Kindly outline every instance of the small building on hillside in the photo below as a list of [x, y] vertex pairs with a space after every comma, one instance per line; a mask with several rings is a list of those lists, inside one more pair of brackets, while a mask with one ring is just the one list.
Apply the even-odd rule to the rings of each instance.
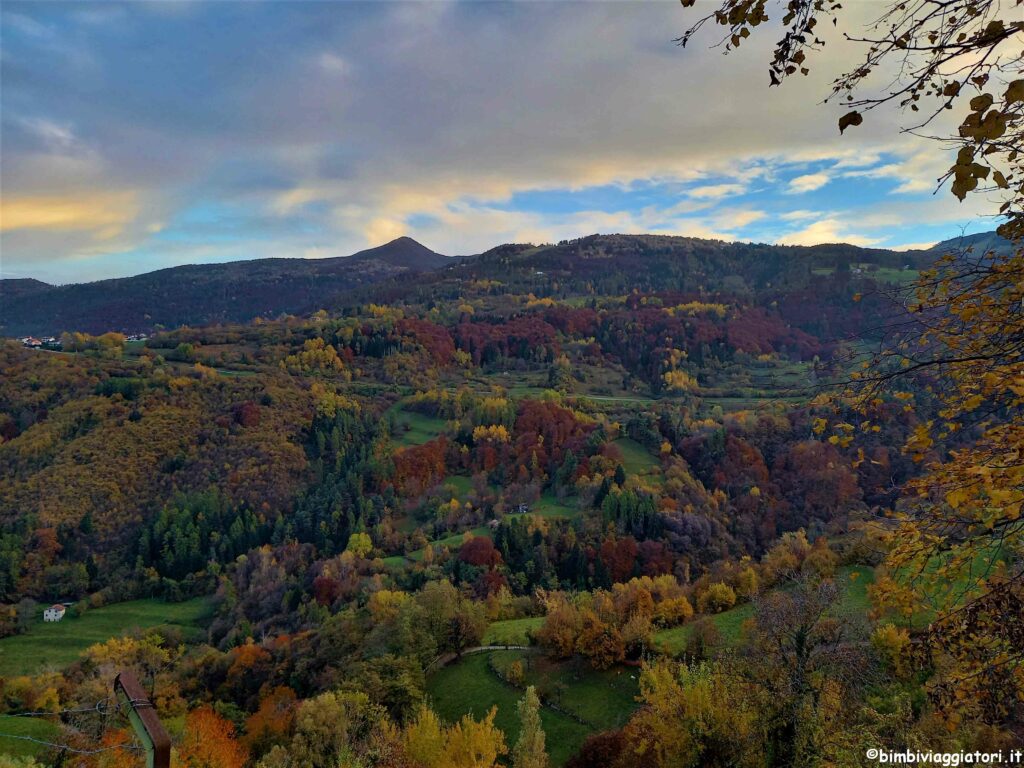
[[50, 607], [46, 608], [43, 615], [44, 621], [49, 622], [55, 622], [59, 621], [64, 617], [66, 609], [65, 606], [59, 604], [55, 604]]

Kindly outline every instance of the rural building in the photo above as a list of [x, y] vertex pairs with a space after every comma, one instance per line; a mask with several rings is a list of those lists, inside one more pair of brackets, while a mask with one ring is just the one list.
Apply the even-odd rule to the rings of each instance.
[[44, 610], [44, 621], [49, 622], [53, 622], [60, 621], [63, 617], [65, 613], [65, 606], [56, 604]]

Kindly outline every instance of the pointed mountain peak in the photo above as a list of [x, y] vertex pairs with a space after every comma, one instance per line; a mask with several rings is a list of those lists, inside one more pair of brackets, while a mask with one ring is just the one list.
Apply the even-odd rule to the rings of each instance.
[[448, 263], [449, 257], [435, 252], [408, 236], [402, 236], [382, 245], [353, 254], [348, 258], [362, 260], [376, 260], [384, 262], [392, 266], [415, 270], [430, 270], [443, 266]]

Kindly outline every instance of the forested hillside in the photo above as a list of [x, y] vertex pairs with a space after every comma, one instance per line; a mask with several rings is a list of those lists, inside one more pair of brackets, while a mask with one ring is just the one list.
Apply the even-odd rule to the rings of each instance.
[[343, 259], [273, 259], [178, 267], [123, 279], [54, 287], [35, 281], [4, 280], [0, 285], [0, 330], [5, 336], [58, 335], [64, 331], [142, 333], [160, 329], [275, 318], [283, 314], [306, 314], [321, 309], [336, 310], [370, 296], [427, 303], [458, 294], [463, 280], [492, 280], [501, 283], [500, 292], [532, 292], [539, 296], [624, 293], [634, 290], [670, 290], [746, 296], [765, 301], [815, 285], [815, 279], [839, 270], [841, 276], [867, 274], [884, 282], [905, 281], [933, 257], [920, 252], [899, 253], [838, 244], [809, 247], [785, 247], [662, 236], [596, 235], [554, 245], [504, 245], [476, 256], [449, 260], [406, 237]]
[[389, 243], [345, 257], [318, 259], [272, 259], [175, 267], [132, 277], [53, 287], [34, 280], [0, 280], [0, 333], [6, 336], [57, 335], [65, 331], [143, 333], [159, 328], [227, 322], [242, 322], [292, 313], [307, 313], [331, 304], [341, 295], [352, 288], [410, 271], [415, 272], [439, 268], [449, 259], [408, 238], [400, 238]]
[[[790, 250], [674, 238], [613, 236], [542, 246], [505, 246], [413, 278], [397, 276], [309, 315], [162, 330], [139, 342], [115, 333], [66, 332], [60, 351], [28, 349], [12, 341], [0, 348], [0, 634], [2, 695], [8, 712], [77, 708], [104, 697], [111, 669], [130, 668], [151, 679], [158, 710], [184, 753], [209, 739], [229, 766], [330, 765], [353, 753], [375, 765], [490, 765], [539, 728], [547, 729], [553, 764], [639, 766], [647, 744], [721, 764], [783, 764], [814, 745], [843, 761], [864, 738], [939, 734], [951, 744], [1003, 744], [1017, 725], [996, 700], [953, 711], [943, 693], [959, 669], [954, 658], [919, 654], [931, 610], [901, 602], [908, 574], [885, 566], [903, 487], [922, 475], [921, 457], [908, 450], [939, 409], [928, 381], [864, 398], [827, 396], [839, 382], [853, 383], [870, 348], [887, 342], [886, 322], [909, 322], [901, 298], [923, 264], [912, 257], [840, 246]], [[71, 605], [66, 619], [110, 640], [74, 646], [62, 673], [39, 664], [33, 641], [46, 644], [39, 604]], [[64, 718], [45, 741], [115, 746], [128, 736], [125, 725]], [[985, 564], [988, 580], [1018, 572], [1020, 552], [1008, 541]], [[675, 744], [673, 735], [712, 690], [717, 704], [701, 710], [692, 744]], [[154, 600], [192, 606], [173, 627], [151, 619]], [[134, 600], [149, 629], [136, 631], [116, 608]], [[968, 595], [980, 584], [970, 573], [954, 582]], [[381, 749], [414, 761], [380, 763]], [[828, 742], [826, 731], [861, 734]], [[949, 444], [970, 444], [970, 429]], [[484, 762], [460, 762], [466, 749]], [[795, 660], [786, 648], [807, 643]]]

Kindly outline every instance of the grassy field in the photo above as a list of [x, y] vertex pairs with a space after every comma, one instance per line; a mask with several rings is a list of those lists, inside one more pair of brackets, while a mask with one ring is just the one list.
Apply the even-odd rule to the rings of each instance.
[[78, 619], [68, 615], [60, 622], [44, 623], [40, 617], [26, 634], [12, 636], [0, 640], [0, 676], [31, 674], [48, 667], [61, 668], [76, 660], [82, 651], [92, 645], [124, 634], [135, 628], [175, 627], [187, 635], [197, 634], [199, 627], [212, 612], [212, 604], [206, 597], [179, 603], [167, 603], [152, 599], [124, 602], [89, 610]]
[[45, 751], [46, 747], [23, 738], [9, 738], [12, 737], [28, 737], [44, 741], [59, 742], [60, 729], [54, 718], [0, 717], [0, 755], [8, 757], [34, 757]]
[[[431, 546], [444, 546], [454, 550], [461, 546], [465, 537], [465, 533], [456, 533], [431, 542]], [[490, 538], [492, 533], [489, 527], [485, 526], [481, 526], [471, 530], [472, 536], [481, 536]], [[408, 554], [408, 559], [416, 561], [422, 560], [425, 548], [413, 552]], [[385, 562], [395, 559], [393, 558], [388, 558]]]
[[[874, 570], [866, 566], [840, 568], [836, 576], [837, 582], [845, 588], [843, 598], [838, 610], [851, 615], [863, 615], [871, 608], [866, 588], [874, 581]], [[753, 616], [753, 606], [749, 603], [745, 603], [711, 617], [721, 636], [723, 644], [728, 647], [735, 647], [743, 641], [743, 624]], [[684, 651], [693, 631], [692, 622], [655, 633], [655, 641], [665, 653], [676, 655]]]
[[527, 645], [529, 641], [528, 632], [538, 629], [544, 623], [544, 617], [526, 617], [528, 618], [514, 619], [493, 622], [489, 625], [482, 639], [482, 645]]
[[579, 515], [581, 511], [577, 508], [564, 503], [558, 499], [552, 492], [546, 491], [537, 503], [531, 507], [530, 514], [535, 514], [542, 517], [557, 518], [570, 518]]
[[[513, 654], [517, 652], [499, 652], [469, 655], [459, 662], [437, 671], [428, 678], [427, 687], [433, 708], [447, 722], [456, 722], [467, 713], [478, 719], [485, 716], [493, 705], [497, 707], [496, 724], [504, 733], [510, 749], [518, 737], [519, 727], [516, 705], [523, 693], [502, 682], [488, 667], [488, 658], [493, 655]], [[565, 715], [545, 707], [540, 713], [552, 766], [561, 766], [577, 751], [592, 729]]]
[[582, 657], [566, 661], [551, 660], [542, 655], [525, 651], [511, 651], [494, 655], [494, 665], [505, 671], [516, 659], [522, 663], [524, 670], [524, 685], [535, 685], [543, 700], [551, 701], [600, 730], [616, 729], [623, 726], [637, 706], [636, 698], [639, 694], [639, 668], [618, 666], [605, 670], [595, 670]]
[[638, 442], [629, 438], [620, 438], [612, 443], [621, 450], [623, 457], [623, 468], [629, 476], [636, 476], [642, 478], [645, 483], [658, 485], [663, 481], [663, 474], [659, 460], [646, 448]]
[[[862, 273], [856, 276], [863, 278], [869, 278], [879, 282], [906, 284], [917, 278], [919, 274], [917, 270], [886, 267], [878, 267], [865, 263], [851, 265], [851, 269], [861, 269]], [[825, 276], [832, 275], [835, 271], [834, 267], [816, 267], [811, 270], [814, 275]]]
[[621, 438], [613, 442], [621, 451], [623, 456], [623, 468], [629, 474], [645, 475], [658, 470], [659, 464], [657, 460], [646, 448], [636, 441], [629, 438]]
[[919, 278], [919, 272], [912, 269], [880, 268], [875, 272], [868, 275], [879, 281], [898, 284], [908, 284]]
[[[723, 644], [729, 647], [739, 645], [743, 638], [742, 626], [744, 622], [753, 616], [753, 606], [749, 603], [745, 603], [727, 611], [713, 615], [711, 619], [720, 634]], [[693, 623], [688, 623], [679, 626], [658, 631], [654, 636], [655, 643], [663, 652], [672, 655], [677, 655], [685, 651], [693, 631]]]
[[700, 393], [702, 400], [702, 413], [710, 413], [719, 406], [725, 413], [769, 407], [777, 403], [798, 403], [806, 400], [812, 391], [814, 379], [812, 367], [808, 362], [777, 358], [753, 360], [745, 357], [717, 371], [707, 381], [703, 381]]
[[759, 408], [771, 407], [775, 404], [794, 404], [806, 401], [807, 397], [803, 395], [788, 395], [762, 394], [756, 395], [746, 396], [727, 396], [705, 395], [703, 399], [703, 412], [708, 412], [713, 406], [720, 406], [725, 413], [733, 413], [739, 411], [755, 410]]
[[853, 566], [839, 569], [837, 576], [837, 581], [845, 590], [841, 607], [842, 611], [847, 611], [855, 615], [864, 615], [870, 610], [871, 606], [867, 590], [874, 581], [874, 569], [868, 566]]
[[395, 428], [394, 437], [399, 446], [412, 446], [421, 445], [439, 436], [446, 429], [446, 424], [444, 420], [413, 412], [401, 410], [395, 410]]
[[460, 501], [465, 502], [473, 486], [473, 482], [471, 478], [463, 475], [448, 475], [442, 482], [442, 486], [451, 486], [454, 492], [454, 497]]

